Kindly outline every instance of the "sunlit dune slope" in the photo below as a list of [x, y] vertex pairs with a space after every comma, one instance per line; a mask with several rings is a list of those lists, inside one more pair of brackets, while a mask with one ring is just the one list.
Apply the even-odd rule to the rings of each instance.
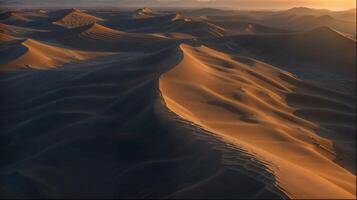
[[[276, 177], [278, 185], [292, 198], [356, 198], [355, 175], [342, 167], [334, 161], [339, 156], [334, 149], [334, 140], [328, 139], [340, 134], [331, 130], [321, 129], [318, 123], [311, 122], [304, 117], [315, 115], [315, 121], [323, 121], [323, 115], [327, 112], [331, 115], [336, 115], [336, 120], [330, 119], [329, 123], [337, 123], [343, 126], [353, 126], [354, 120], [343, 120], [355, 118], [355, 108], [352, 100], [332, 91], [305, 83], [289, 73], [269, 65], [247, 57], [232, 57], [204, 46], [194, 47], [187, 45], [181, 45], [184, 56], [182, 61], [174, 68], [160, 77], [160, 89], [168, 108], [183, 118], [196, 124], [213, 133], [227, 142], [241, 147], [254, 154], [259, 159], [265, 161]], [[287, 98], [291, 94], [299, 95], [298, 106], [291, 106]], [[316, 98], [327, 104], [311, 104], [311, 98]], [[300, 109], [304, 110], [304, 114], [298, 116], [296, 112]], [[353, 136], [338, 139], [347, 142]], [[356, 153], [351, 150], [342, 153], [351, 154]]]
[[54, 22], [54, 24], [55, 24], [66, 27], [67, 28], [73, 28], [82, 26], [90, 24], [97, 22], [103, 21], [104, 20], [100, 18], [86, 13], [76, 9], [73, 9], [59, 19]]
[[31, 39], [27, 39], [23, 41], [12, 45], [6, 48], [1, 49], [1, 64], [0, 66], [1, 70], [13, 70], [19, 68], [28, 68], [45, 69], [54, 67], [62, 65], [66, 63], [81, 60], [87, 59], [102, 55], [106, 55], [104, 53], [92, 52], [74, 51], [76, 50], [67, 49], [50, 45]]

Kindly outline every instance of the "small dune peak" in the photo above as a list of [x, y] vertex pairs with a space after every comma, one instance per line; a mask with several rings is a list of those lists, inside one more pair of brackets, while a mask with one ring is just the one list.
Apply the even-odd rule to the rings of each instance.
[[30, 48], [38, 46], [44, 46], [46, 45], [41, 42], [31, 38], [28, 38], [24, 39], [21, 43], [21, 45], [26, 47]]
[[82, 11], [77, 9], [71, 9], [69, 12], [53, 23], [59, 25], [66, 27], [70, 29], [74, 28], [91, 24], [96, 22], [103, 21], [105, 20]]
[[319, 40], [320, 41], [324, 41], [329, 42], [334, 41], [335, 43], [339, 41], [341, 42], [344, 41], [348, 41], [352, 42], [353, 40], [345, 35], [329, 27], [325, 26], [321, 26], [321, 27], [316, 28], [306, 32], [304, 34], [305, 37], [310, 39], [311, 41], [315, 41]]
[[308, 11], [312, 10], [312, 9], [305, 7], [294, 7], [288, 10], [289, 11], [296, 11], [294, 12], [301, 11]]
[[317, 9], [305, 7], [295, 7], [293, 8], [292, 8], [286, 11], [286, 13], [288, 13], [298, 15], [319, 15], [327, 13], [331, 12], [330, 11], [326, 9]]
[[103, 36], [110, 37], [120, 37], [124, 35], [126, 35], [126, 33], [121, 31], [112, 29], [102, 25], [96, 22], [94, 22], [90, 24], [82, 27], [79, 27], [78, 30], [79, 30], [78, 35], [81, 35], [81, 37], [94, 37], [98, 39], [103, 39]]
[[193, 20], [191, 18], [184, 16], [180, 14], [174, 14], [172, 17], [171, 21], [175, 21], [182, 20], [186, 22], [190, 22]]
[[8, 12], [1, 13], [0, 16], [0, 20], [6, 20], [23, 21], [31, 21], [20, 13], [22, 12], [16, 11], [6, 11]]
[[142, 18], [143, 17], [154, 17], [160, 14], [158, 12], [153, 10], [149, 8], [144, 7], [146, 8], [141, 8], [136, 10], [135, 12], [134, 10], [134, 17]]
[[138, 9], [135, 11], [135, 13], [140, 14], [151, 14], [155, 12], [151, 9], [146, 7]]
[[95, 21], [90, 24], [88, 26], [89, 29], [93, 29], [94, 27], [94, 29], [100, 26], [99, 23], [98, 25], [96, 21]]
[[3, 43], [13, 41], [19, 39], [11, 35], [4, 33], [0, 32], [0, 44]]
[[305, 33], [312, 35], [320, 36], [328, 34], [339, 34], [336, 31], [329, 27], [325, 26], [320, 26], [322, 27], [318, 27], [311, 30]]
[[26, 38], [20, 43], [23, 45], [25, 45], [30, 44], [35, 42], [36, 41], [30, 38]]
[[318, 19], [319, 20], [323, 22], [327, 22], [335, 20], [334, 19], [332, 16], [328, 15], [321, 15], [323, 16], [319, 16]]
[[81, 10], [76, 8], [72, 8], [71, 7], [70, 12], [84, 12]]
[[89, 24], [87, 29], [85, 30], [88, 31], [98, 31], [107, 32], [111, 32], [116, 31], [112, 29], [104, 26], [100, 24], [96, 23], [98, 22], [94, 22], [90, 24]]

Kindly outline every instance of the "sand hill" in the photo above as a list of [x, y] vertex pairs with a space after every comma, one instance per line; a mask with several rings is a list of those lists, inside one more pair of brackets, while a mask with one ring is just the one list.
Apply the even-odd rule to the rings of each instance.
[[[312, 107], [308, 100], [310, 95], [316, 95], [324, 102], [335, 102], [340, 105], [345, 105], [343, 110], [329, 111], [340, 117], [342, 123], [344, 116], [355, 115], [348, 107], [354, 107], [353, 102], [345, 99], [340, 99], [332, 93], [323, 88], [314, 88], [304, 83], [292, 75], [269, 65], [255, 60], [243, 57], [237, 60], [233, 60], [230, 56], [203, 46], [199, 47], [193, 47], [186, 45], [181, 45], [184, 56], [182, 61], [173, 69], [160, 78], [160, 89], [168, 108], [183, 118], [196, 124], [224, 139], [239, 146], [256, 155], [267, 163], [269, 167], [277, 177], [277, 184], [285, 190], [290, 197], [295, 198], [353, 198], [355, 194], [355, 176], [335, 163], [336, 155], [332, 141], [317, 134], [319, 125], [294, 114], [297, 108], [289, 105], [286, 99], [287, 95], [294, 94], [297, 87], [301, 98], [298, 107], [316, 112], [324, 113], [332, 108], [319, 106]], [[344, 125], [353, 125], [353, 121], [344, 121]], [[316, 193], [316, 191], [324, 191], [324, 193]], [[304, 185], [308, 182], [308, 188]]]
[[271, 27], [256, 23], [253, 23], [245, 20], [240, 17], [232, 16], [221, 16], [219, 17], [215, 16], [213, 17], [209, 17], [205, 19], [203, 18], [204, 21], [207, 21], [217, 25], [223, 28], [228, 32], [231, 32], [231, 34], [253, 34], [272, 33], [285, 33], [289, 32], [288, 30], [276, 28]]
[[2, 53], [1, 60], [1, 70], [14, 70], [18, 68], [23, 68], [46, 69], [51, 68], [75, 61], [82, 60], [95, 57], [101, 55], [105, 55], [102, 53], [97, 53], [78, 51], [57, 47], [50, 45], [31, 39], [27, 39], [22, 42], [11, 46], [5, 49], [1, 50], [7, 53]]
[[200, 20], [194, 20], [188, 17], [182, 15], [176, 14], [169, 14], [166, 15], [148, 18], [121, 19], [116, 21], [108, 22], [108, 27], [112, 26], [130, 32], [153, 33], [182, 33], [190, 35], [197, 37], [222, 37], [225, 33], [224, 29], [214, 24]]
[[[179, 63], [182, 58], [182, 53], [176, 46], [145, 55], [117, 55], [93, 62], [75, 63], [53, 70], [19, 72], [22, 76], [11, 74], [7, 77], [0, 77], [2, 84], [4, 97], [0, 109], [6, 116], [1, 118], [2, 127], [1, 141], [5, 141], [2, 151], [6, 156], [2, 157], [2, 167], [7, 168], [6, 173], [0, 174], [0, 191], [4, 197], [29, 196], [39, 198], [46, 196], [68, 198], [110, 197], [121, 198], [161, 198], [165, 197], [174, 199], [201, 198], [219, 198], [223, 196], [237, 199], [256, 198], [282, 198], [286, 196], [274, 184], [274, 177], [262, 163], [246, 152], [220, 141], [209, 133], [179, 118], [166, 108], [161, 98], [158, 83], [159, 76]], [[18, 188], [18, 184], [23, 185], [26, 189]], [[238, 187], [243, 179], [245, 184]], [[84, 167], [79, 170], [73, 170], [78, 167]], [[29, 121], [30, 116], [34, 117]]]
[[141, 18], [154, 17], [160, 15], [160, 13], [152, 10], [153, 9], [147, 8], [139, 8], [141, 9], [137, 9], [134, 13], [132, 17], [137, 18]]
[[330, 15], [288, 15], [289, 16], [283, 15], [277, 15], [267, 19], [263, 21], [265, 24], [283, 28], [287, 29], [291, 29], [299, 31], [304, 31], [308, 30], [322, 26], [326, 26], [348, 34], [355, 35], [356, 33], [356, 26], [355, 21], [347, 21], [336, 19]]
[[343, 35], [327, 27], [320, 27], [303, 33], [293, 34], [269, 35], [253, 35], [233, 36], [233, 37], [224, 39], [229, 46], [237, 51], [243, 49], [248, 55], [274, 63], [280, 66], [299, 70], [303, 73], [309, 73], [310, 69], [318, 70], [323, 76], [324, 72], [333, 73], [353, 78], [355, 73], [356, 59], [355, 55], [356, 51], [355, 47], [356, 41], [346, 37]]
[[145, 48], [153, 45], [160, 46], [160, 42], [165, 42], [163, 38], [159, 36], [144, 34], [130, 33], [122, 31], [112, 29], [96, 23], [85, 26], [79, 27], [68, 32], [68, 33], [58, 37], [61, 42], [69, 46], [83, 49], [87, 49], [107, 51], [124, 51], [136, 49], [145, 49]]
[[75, 9], [73, 9], [71, 10], [59, 19], [54, 22], [54, 24], [55, 24], [66, 27], [67, 28], [73, 28], [91, 24], [97, 22], [104, 21], [101, 18], [93, 16], [82, 11]]
[[5, 23], [0, 23], [0, 32], [10, 35], [17, 36], [22, 36], [27, 35], [33, 33], [40, 32], [44, 32], [44, 30], [35, 29], [31, 28], [27, 28], [13, 25], [3, 24]]
[[13, 22], [15, 21], [20, 22], [24, 22], [29, 21], [31, 20], [24, 16], [23, 16], [21, 12], [11, 11], [7, 11], [9, 12], [1, 13], [0, 16], [0, 21], [5, 22]]

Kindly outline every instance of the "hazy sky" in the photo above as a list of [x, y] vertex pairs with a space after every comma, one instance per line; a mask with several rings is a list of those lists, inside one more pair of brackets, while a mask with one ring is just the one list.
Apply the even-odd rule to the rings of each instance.
[[283, 9], [292, 7], [301, 6], [319, 8], [324, 8], [336, 10], [340, 10], [352, 8], [356, 8], [356, 0], [0, 0], [0, 5], [10, 5], [15, 6], [19, 5], [26, 6], [73, 6], [118, 6], [118, 7], [127, 5], [134, 6], [184, 6], [207, 7], [226, 7], [234, 9]]

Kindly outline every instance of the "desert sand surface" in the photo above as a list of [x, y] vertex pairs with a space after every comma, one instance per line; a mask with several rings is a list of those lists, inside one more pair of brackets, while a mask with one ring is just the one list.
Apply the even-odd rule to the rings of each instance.
[[216, 9], [170, 10], [143, 8], [129, 10], [93, 9], [74, 9], [42, 9], [8, 10], [0, 12], [0, 196], [7, 198], [163, 198], [184, 199], [191, 198], [218, 199], [226, 198], [241, 199], [356, 199], [356, 43], [353, 17], [357, 10], [335, 11], [301, 8], [278, 11], [229, 11]]

